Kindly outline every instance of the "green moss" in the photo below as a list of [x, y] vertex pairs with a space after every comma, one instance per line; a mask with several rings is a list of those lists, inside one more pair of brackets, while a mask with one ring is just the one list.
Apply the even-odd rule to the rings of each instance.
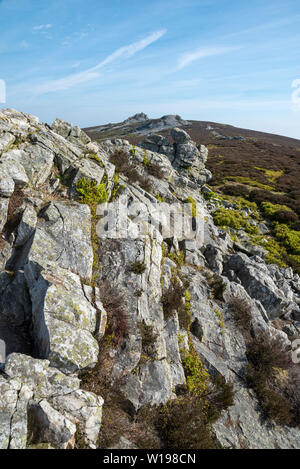
[[88, 152], [87, 157], [96, 161], [100, 164], [101, 167], [104, 167], [104, 165], [100, 157], [95, 153], [89, 153]]
[[255, 225], [253, 225], [248, 222], [249, 223], [246, 223], [245, 227], [245, 231], [249, 234], [256, 235], [254, 234], [259, 234], [259, 230], [257, 226]]
[[167, 257], [177, 264], [178, 266], [182, 266], [184, 262], [184, 255], [183, 251], [177, 251], [176, 253], [172, 253], [168, 252], [166, 256]]
[[204, 366], [201, 360], [196, 351], [191, 338], [189, 336], [189, 350], [183, 349], [181, 351], [181, 355], [183, 368], [185, 373], [186, 381], [186, 387], [190, 394], [195, 396], [202, 397], [207, 391], [208, 386], [209, 382], [209, 375], [207, 370]]
[[215, 313], [217, 316], [219, 320], [219, 327], [223, 330], [225, 327], [223, 316], [220, 310], [219, 309], [215, 309]]
[[284, 246], [287, 250], [290, 253], [297, 256], [300, 255], [300, 232], [298, 231], [291, 230], [287, 225], [283, 224], [276, 224], [274, 230], [276, 238], [282, 242]]
[[226, 179], [230, 181], [234, 181], [239, 182], [239, 183], [249, 185], [247, 186], [255, 187], [266, 190], [271, 191], [274, 189], [273, 186], [266, 185], [258, 182], [250, 178], [239, 176], [230, 176], [226, 178]]
[[213, 191], [209, 191], [211, 192], [203, 192], [203, 197], [204, 195], [205, 200], [209, 200], [214, 199], [222, 200], [222, 197], [218, 194]]
[[230, 209], [226, 209], [223, 207], [221, 207], [215, 211], [213, 215], [214, 223], [219, 226], [225, 227], [227, 226], [236, 229], [242, 229], [246, 226], [248, 218], [242, 214], [238, 211]]
[[111, 194], [111, 200], [113, 201], [118, 197], [121, 192], [125, 187], [124, 185], [120, 184], [119, 177], [117, 173], [115, 173], [113, 177], [113, 188]]
[[273, 218], [276, 212], [281, 211], [286, 211], [293, 212], [292, 209], [285, 205], [275, 204], [273, 204], [269, 202], [262, 202], [261, 207], [262, 210], [264, 214], [267, 218]]
[[192, 217], [197, 217], [197, 204], [194, 198], [190, 196], [185, 200], [185, 203], [187, 203], [191, 204], [191, 209]]
[[108, 201], [108, 196], [105, 181], [98, 185], [96, 181], [87, 179], [88, 178], [83, 178], [76, 183], [76, 189], [79, 195], [79, 199], [82, 203], [86, 203], [87, 205], [94, 206]]
[[158, 193], [156, 196], [156, 198], [157, 200], [162, 203], [166, 201], [165, 200], [164, 197], [159, 195]]
[[143, 164], [146, 166], [150, 166], [150, 162], [147, 158], [146, 153], [146, 149], [144, 152]]

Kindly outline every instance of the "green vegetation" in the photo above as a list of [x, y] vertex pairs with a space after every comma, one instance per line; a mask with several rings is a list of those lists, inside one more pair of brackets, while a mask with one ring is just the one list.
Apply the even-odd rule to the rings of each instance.
[[88, 152], [87, 157], [96, 161], [100, 164], [101, 167], [104, 167], [104, 165], [100, 157], [95, 153], [89, 153]]
[[278, 241], [287, 249], [288, 253], [292, 254], [297, 256], [300, 255], [300, 232], [298, 231], [291, 230], [287, 225], [283, 224], [276, 224], [274, 230], [275, 235]]
[[260, 171], [263, 171], [265, 175], [265, 176], [269, 181], [269, 182], [274, 184], [277, 182], [278, 178], [282, 176], [284, 173], [284, 171], [282, 170], [277, 170], [279, 171], [273, 170], [272, 170], [255, 166], [254, 167], [254, 168]]
[[150, 162], [147, 158], [146, 153], [146, 149], [144, 152], [143, 164], [146, 166], [150, 166]]
[[192, 217], [196, 218], [197, 216], [197, 204], [194, 198], [190, 196], [191, 197], [188, 197], [185, 201], [185, 203], [187, 203], [191, 204], [191, 211]]
[[146, 269], [146, 264], [143, 262], [136, 261], [132, 264], [131, 269], [131, 271], [138, 275], [140, 275], [144, 273]]
[[254, 389], [259, 400], [265, 419], [273, 421], [280, 425], [288, 425], [290, 424], [299, 425], [300, 421], [299, 416], [300, 416], [299, 409], [300, 405], [299, 398], [299, 393], [297, 393], [297, 383], [294, 379], [293, 372], [291, 375], [292, 365], [290, 358], [290, 354], [284, 349], [282, 344], [274, 339], [269, 339], [271, 338], [264, 334], [257, 338], [252, 340], [247, 343], [247, 356], [248, 360], [247, 377], [248, 385]]
[[261, 207], [262, 210], [265, 216], [272, 219], [276, 213], [276, 212], [283, 211], [288, 211], [292, 212], [292, 210], [288, 207], [284, 205], [277, 204], [273, 204], [270, 202], [262, 202]]
[[79, 199], [81, 202], [93, 207], [93, 209], [97, 205], [108, 201], [108, 196], [106, 188], [106, 184], [103, 182], [98, 185], [96, 181], [87, 179], [88, 178], [83, 178], [76, 183], [76, 189], [79, 195]]
[[[217, 421], [220, 416], [222, 411], [228, 409], [233, 403], [234, 394], [231, 383], [227, 383], [220, 377], [212, 380], [209, 375], [197, 353], [192, 342], [191, 337], [189, 337], [189, 350], [181, 350], [183, 364], [186, 380], [186, 384], [185, 388], [177, 398], [169, 401], [166, 405], [159, 407], [155, 412], [152, 408], [146, 417], [151, 419], [164, 442], [164, 446], [171, 449], [216, 449], [217, 447], [212, 436], [212, 424]], [[145, 419], [145, 414], [142, 413], [142, 418]]]
[[184, 255], [183, 251], [180, 250], [174, 253], [167, 252], [166, 256], [164, 257], [167, 257], [177, 264], [178, 267], [182, 266], [184, 262]]
[[140, 364], [150, 359], [156, 359], [156, 354], [154, 346], [157, 338], [157, 334], [154, 333], [154, 329], [153, 326], [146, 325], [144, 322], [139, 322], [138, 326], [140, 330], [142, 342], [142, 347], [141, 360]]
[[229, 209], [223, 208], [225, 207], [220, 207], [215, 211], [213, 215], [214, 223], [219, 226], [224, 227], [228, 227], [236, 229], [243, 229], [248, 222], [248, 217], [241, 213], [237, 210]]
[[106, 188], [106, 183], [102, 182], [99, 186], [96, 181], [83, 178], [76, 183], [76, 188], [78, 195], [79, 202], [85, 204], [89, 205], [91, 212], [91, 240], [93, 251], [93, 271], [92, 278], [90, 284], [95, 287], [96, 283], [96, 279], [100, 267], [100, 263], [98, 253], [98, 238], [96, 230], [97, 217], [96, 214], [97, 206], [108, 201], [108, 194]]
[[165, 198], [164, 197], [159, 195], [158, 193], [156, 196], [156, 198], [159, 202], [164, 203], [165, 202]]
[[269, 185], [263, 184], [257, 181], [247, 177], [237, 176], [228, 176], [226, 179], [230, 181], [235, 181], [239, 183], [249, 185], [247, 186], [255, 187], [266, 190], [271, 191], [275, 188], [274, 187]]
[[207, 391], [208, 387], [209, 379], [209, 375], [196, 351], [190, 336], [189, 341], [189, 350], [183, 349], [181, 351], [182, 364], [184, 369], [186, 380], [186, 388], [189, 393], [194, 396], [203, 397]]
[[113, 177], [113, 188], [111, 194], [111, 200], [113, 201], [118, 197], [121, 192], [125, 187], [125, 186], [120, 184], [119, 177], [117, 173], [115, 173]]

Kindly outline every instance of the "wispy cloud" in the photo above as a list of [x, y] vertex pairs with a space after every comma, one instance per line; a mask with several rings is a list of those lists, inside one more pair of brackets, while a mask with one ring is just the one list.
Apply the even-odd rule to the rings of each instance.
[[191, 52], [188, 52], [182, 55], [179, 59], [178, 64], [178, 68], [181, 69], [185, 67], [195, 61], [211, 56], [223, 54], [231, 52], [240, 48], [241, 47], [204, 47], [206, 48], [201, 48]]
[[166, 33], [165, 29], [154, 32], [143, 39], [126, 46], [121, 47], [107, 57], [101, 62], [95, 66], [84, 71], [64, 77], [60, 79], [47, 82], [37, 88], [37, 93], [40, 94], [61, 90], [66, 90], [76, 85], [98, 77], [102, 68], [118, 59], [124, 59], [132, 57], [138, 52], [142, 50], [162, 37]]
[[33, 27], [33, 30], [36, 31], [40, 31], [50, 29], [52, 26], [52, 24], [40, 24], [42, 25], [37, 25]]

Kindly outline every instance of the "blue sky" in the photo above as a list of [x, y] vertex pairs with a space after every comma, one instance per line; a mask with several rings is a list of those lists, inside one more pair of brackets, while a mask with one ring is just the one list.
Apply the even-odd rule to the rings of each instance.
[[120, 121], [137, 112], [144, 112], [153, 117], [169, 114], [180, 114], [183, 118], [218, 122], [300, 138], [300, 4], [299, 0], [126, 0], [0, 0], [0, 78], [6, 82], [7, 98], [2, 107], [11, 107], [38, 115], [42, 121], [52, 122], [57, 116], [83, 127]]

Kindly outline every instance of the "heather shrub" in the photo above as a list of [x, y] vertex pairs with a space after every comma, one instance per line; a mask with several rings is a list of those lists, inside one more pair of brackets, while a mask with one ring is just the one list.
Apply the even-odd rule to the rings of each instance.
[[299, 409], [300, 403], [299, 394], [297, 399], [294, 398], [295, 392], [289, 393], [290, 388], [295, 391], [295, 381], [290, 375], [290, 370], [292, 366], [290, 355], [285, 349], [282, 343], [277, 340], [271, 338], [267, 335], [263, 333], [258, 337], [247, 343], [247, 357], [248, 361], [247, 374], [247, 381], [249, 386], [253, 388], [257, 396], [264, 415], [265, 419], [272, 420], [281, 425], [299, 424]]
[[106, 338], [112, 344], [116, 346], [120, 345], [123, 341], [128, 329], [128, 314], [126, 309], [124, 296], [114, 287], [111, 287], [108, 283], [104, 283], [100, 285], [100, 290], [101, 300], [108, 317], [107, 318], [107, 326], [105, 334]]
[[246, 334], [250, 333], [252, 317], [251, 310], [251, 306], [247, 300], [238, 296], [234, 296], [232, 295], [228, 301], [228, 305], [229, 309], [233, 312], [235, 321], [237, 326], [240, 331]]
[[158, 179], [162, 179], [164, 178], [164, 174], [159, 164], [155, 162], [151, 162], [147, 167], [147, 173]]
[[128, 154], [122, 150], [117, 150], [112, 154], [110, 158], [110, 162], [115, 165], [117, 172], [124, 175], [128, 179], [129, 183], [135, 183], [139, 184], [141, 188], [147, 192], [151, 192], [152, 188], [152, 184], [149, 178], [140, 174], [135, 167], [133, 162], [129, 154]]
[[174, 315], [177, 310], [178, 312], [178, 308], [184, 307], [183, 303], [184, 289], [178, 282], [171, 282], [171, 283], [168, 289], [164, 291], [161, 301], [162, 301], [163, 307], [164, 318], [167, 319], [173, 315]]

